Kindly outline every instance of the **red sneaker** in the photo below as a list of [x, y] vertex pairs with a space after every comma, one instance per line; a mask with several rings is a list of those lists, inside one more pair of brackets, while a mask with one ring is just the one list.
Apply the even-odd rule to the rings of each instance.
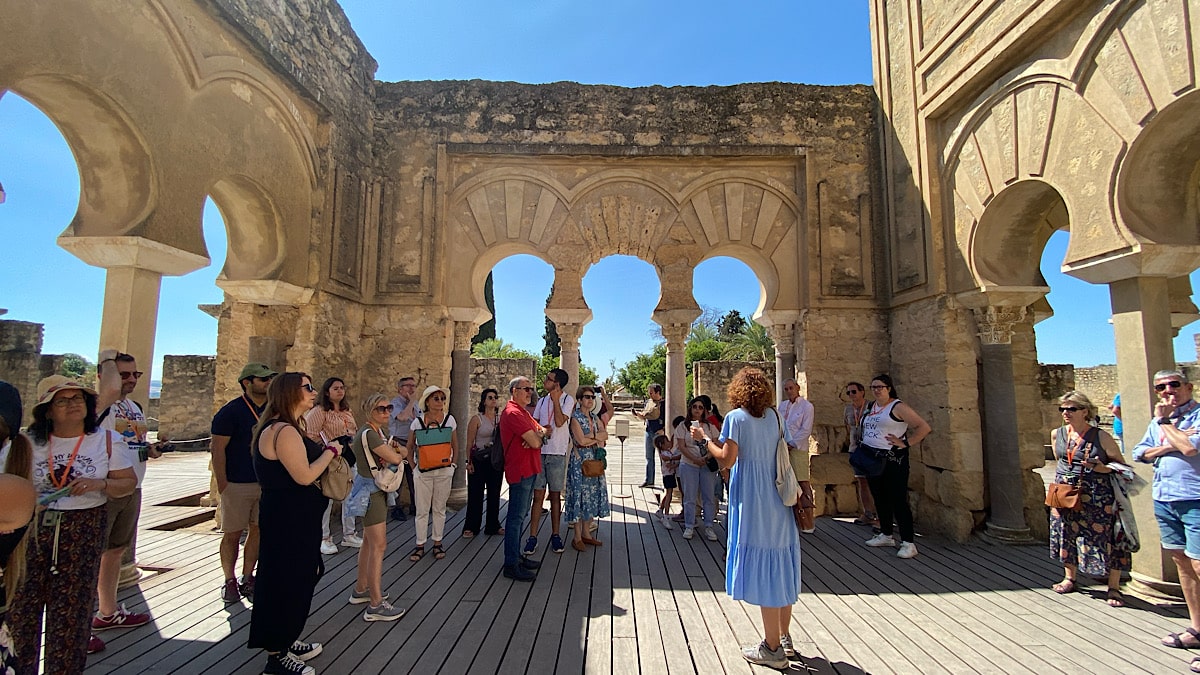
[[113, 615], [106, 617], [97, 613], [92, 620], [92, 627], [94, 631], [98, 631], [116, 628], [124, 628], [135, 627], [147, 624], [151, 621], [151, 615], [144, 613], [130, 613], [122, 603]]
[[87, 654], [93, 654], [106, 650], [106, 645], [103, 640], [94, 634], [91, 634], [87, 647]]

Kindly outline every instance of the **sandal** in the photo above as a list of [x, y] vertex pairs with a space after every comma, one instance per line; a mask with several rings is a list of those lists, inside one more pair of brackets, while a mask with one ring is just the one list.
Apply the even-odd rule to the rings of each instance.
[[1123, 607], [1124, 605], [1123, 595], [1119, 589], [1109, 588], [1106, 597], [1108, 605], [1115, 608]]
[[1200, 656], [1196, 656], [1198, 657], [1194, 657], [1189, 666], [1190, 670], [1196, 673], [1200, 673]]
[[878, 517], [873, 512], [866, 512], [863, 516], [857, 517], [853, 522], [857, 525], [861, 525], [878, 526]]
[[602, 546], [603, 542], [589, 536], [582, 537], [582, 542], [594, 546]]
[[584, 540], [578, 539], [572, 539], [572, 547], [576, 550], [582, 552], [586, 551], [587, 547], [584, 542]]
[[414, 562], [418, 562], [424, 557], [425, 553], [424, 546], [416, 546], [413, 550], [409, 557], [410, 561]]
[[[1171, 633], [1162, 639], [1162, 644], [1171, 648], [1184, 649], [1196, 649], [1200, 648], [1200, 631], [1190, 627], [1183, 632], [1177, 633]], [[1192, 636], [1192, 644], [1187, 644], [1182, 638], [1188, 635]]]
[[1060, 594], [1067, 594], [1076, 591], [1076, 584], [1074, 579], [1064, 579], [1063, 581], [1052, 586], [1053, 591]]
[[434, 558], [439, 560], [445, 558], [446, 556], [445, 552], [441, 544], [433, 544], [431, 551]]
[[469, 530], [463, 530], [461, 537], [464, 539], [470, 539], [476, 536], [476, 532]]

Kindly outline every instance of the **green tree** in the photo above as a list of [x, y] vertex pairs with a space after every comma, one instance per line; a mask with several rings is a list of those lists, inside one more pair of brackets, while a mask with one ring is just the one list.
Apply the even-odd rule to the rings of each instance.
[[666, 343], [659, 343], [653, 349], [651, 353], [638, 354], [617, 372], [617, 378], [621, 385], [632, 394], [636, 396], [646, 396], [648, 385], [652, 383], [664, 384], [666, 379]]
[[[545, 394], [542, 384], [551, 370], [560, 367], [561, 361], [560, 357], [546, 354], [539, 358], [535, 385], [538, 389], [539, 396]], [[579, 367], [578, 382], [569, 382], [565, 390], [573, 396], [576, 387], [584, 385], [595, 385], [599, 376], [594, 369], [581, 362]]]
[[718, 328], [720, 337], [726, 340], [732, 339], [737, 335], [745, 331], [747, 323], [738, 310], [731, 310], [721, 318]]
[[536, 359], [540, 358], [527, 350], [520, 349], [509, 343], [497, 338], [492, 338], [475, 345], [472, 350], [472, 357], [477, 358], [508, 359]]
[[96, 366], [79, 354], [71, 353], [63, 354], [63, 360], [59, 370], [58, 374], [73, 378], [79, 380], [84, 380], [89, 374], [94, 377], [96, 370]]
[[[547, 315], [545, 321], [544, 342], [545, 342], [542, 354], [557, 357], [561, 357], [560, 342], [555, 323]], [[551, 289], [546, 301], [547, 308], [554, 292], [554, 287], [552, 283]]]
[[493, 282], [493, 275], [490, 271], [485, 281], [484, 292], [486, 307], [492, 316], [488, 321], [481, 325], [477, 333], [472, 339], [472, 348], [488, 340], [496, 338], [496, 327], [495, 306]]
[[721, 354], [721, 360], [750, 361], [767, 361], [774, 360], [774, 344], [765, 327], [755, 322], [749, 322], [744, 331], [732, 337], [726, 345]]

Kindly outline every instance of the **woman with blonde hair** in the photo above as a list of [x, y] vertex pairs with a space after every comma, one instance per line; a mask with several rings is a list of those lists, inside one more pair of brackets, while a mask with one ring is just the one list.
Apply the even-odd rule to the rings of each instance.
[[365, 424], [356, 434], [351, 446], [355, 456], [356, 477], [351, 495], [345, 502], [352, 516], [362, 516], [364, 529], [363, 544], [359, 551], [357, 579], [349, 600], [350, 604], [369, 604], [362, 617], [366, 621], [392, 621], [400, 618], [406, 611], [387, 602], [389, 595], [382, 590], [382, 565], [387, 545], [387, 494], [375, 485], [372, 473], [372, 466], [386, 470], [388, 466], [400, 466], [408, 455], [407, 451], [385, 433], [394, 407], [389, 398], [380, 393], [373, 393], [362, 402], [362, 410], [365, 414]]
[[719, 438], [713, 439], [705, 434], [703, 425], [691, 426], [691, 433], [723, 467], [731, 467], [728, 509], [728, 535], [726, 569], [726, 592], [732, 597], [760, 607], [765, 636], [759, 645], [743, 649], [742, 656], [751, 663], [786, 669], [794, 652], [789, 632], [792, 608], [801, 590], [801, 546], [792, 508], [784, 505], [776, 488], [777, 449], [781, 434], [786, 442], [791, 440], [774, 404], [774, 383], [759, 369], [747, 366], [737, 373], [728, 386], [728, 399], [735, 408], [725, 416]]
[[1094, 577], [1107, 577], [1108, 587], [1106, 598], [1109, 605], [1115, 607], [1124, 606], [1120, 583], [1122, 573], [1131, 570], [1133, 550], [1123, 528], [1117, 527], [1120, 516], [1110, 463], [1126, 463], [1119, 448], [1111, 435], [1093, 424], [1098, 419], [1097, 408], [1083, 392], [1071, 391], [1061, 397], [1059, 404], [1063, 425], [1051, 433], [1050, 438], [1057, 462], [1054, 483], [1078, 486], [1078, 508], [1050, 508], [1050, 556], [1064, 566], [1064, 579], [1052, 587], [1055, 592], [1063, 594], [1076, 590], [1078, 572]]

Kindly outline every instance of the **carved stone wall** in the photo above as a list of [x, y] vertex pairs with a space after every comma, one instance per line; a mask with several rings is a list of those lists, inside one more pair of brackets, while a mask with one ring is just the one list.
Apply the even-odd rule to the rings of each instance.
[[10, 320], [0, 320], [0, 379], [13, 385], [20, 394], [25, 414], [25, 425], [31, 420], [31, 410], [36, 400], [36, 386], [41, 376], [39, 367], [43, 340], [43, 324]]
[[775, 378], [775, 362], [709, 361], [696, 361], [692, 363], [693, 375], [693, 396], [708, 395], [723, 416], [731, 409], [727, 394], [727, 387], [737, 373], [743, 368], [749, 366], [761, 369], [772, 382]]
[[531, 359], [481, 359], [471, 358], [471, 368], [470, 411], [476, 411], [480, 396], [484, 388], [493, 388], [499, 392], [501, 407], [506, 403], [508, 396], [507, 385], [514, 377], [523, 376], [536, 383], [537, 360]]

